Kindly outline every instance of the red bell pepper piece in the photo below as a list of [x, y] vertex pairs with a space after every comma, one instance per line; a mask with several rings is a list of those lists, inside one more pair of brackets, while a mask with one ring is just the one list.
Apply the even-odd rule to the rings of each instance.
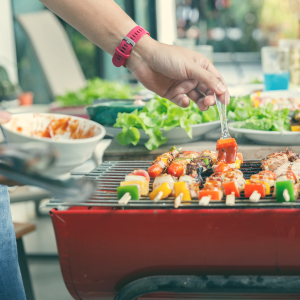
[[241, 162], [242, 164], [243, 162], [243, 157], [242, 153], [238, 152], [236, 156], [237, 156], [237, 157]]
[[217, 166], [215, 170], [215, 173], [222, 173], [227, 171], [232, 168], [227, 164], [223, 162], [220, 162]]
[[217, 141], [216, 151], [217, 150], [225, 148], [234, 147], [238, 148], [237, 147], [237, 144], [235, 139], [234, 138], [231, 138], [227, 139], [222, 139]]
[[215, 200], [220, 201], [222, 199], [223, 195], [222, 191], [218, 190], [203, 189], [199, 191], [199, 199], [200, 201], [202, 197], [207, 196], [211, 196], [211, 200]]
[[256, 191], [261, 195], [261, 198], [265, 197], [266, 191], [266, 189], [265, 184], [257, 182], [250, 180], [249, 180], [250, 182], [245, 184], [244, 193], [246, 198], [249, 198], [255, 190]]
[[240, 193], [238, 189], [237, 185], [235, 181], [227, 181], [229, 182], [224, 182], [222, 183], [224, 191], [226, 196], [229, 195], [231, 195], [233, 191], [235, 195], [235, 197], [240, 197]]

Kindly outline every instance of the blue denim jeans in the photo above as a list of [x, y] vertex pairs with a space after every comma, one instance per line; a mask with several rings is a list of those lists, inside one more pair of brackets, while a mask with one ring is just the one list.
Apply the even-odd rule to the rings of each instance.
[[15, 234], [11, 216], [9, 194], [6, 186], [0, 185], [0, 300], [24, 300], [26, 299], [23, 285], [20, 271], [18, 261], [18, 256], [17, 251]]

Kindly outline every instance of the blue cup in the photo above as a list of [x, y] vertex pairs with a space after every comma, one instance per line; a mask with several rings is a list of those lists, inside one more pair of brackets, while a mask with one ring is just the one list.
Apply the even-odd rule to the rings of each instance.
[[261, 51], [262, 57], [262, 66], [264, 74], [265, 82], [265, 91], [272, 90], [284, 90], [288, 89], [290, 80], [290, 70], [289, 72], [290, 64], [289, 48], [271, 47], [263, 47]]

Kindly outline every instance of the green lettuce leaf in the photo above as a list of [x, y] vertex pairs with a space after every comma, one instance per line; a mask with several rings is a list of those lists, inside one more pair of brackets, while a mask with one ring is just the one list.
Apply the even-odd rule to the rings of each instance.
[[121, 133], [117, 137], [120, 144], [124, 145], [131, 144], [136, 145], [138, 142], [140, 137], [135, 130], [143, 130], [149, 136], [149, 140], [145, 143], [145, 147], [150, 150], [156, 149], [167, 141], [167, 138], [162, 136], [162, 132], [170, 130], [176, 127], [180, 127], [184, 129], [189, 137], [193, 138], [192, 125], [206, 122], [215, 121], [219, 119], [218, 113], [215, 107], [211, 107], [205, 112], [201, 112], [195, 103], [191, 101], [190, 105], [186, 108], [181, 108], [167, 99], [156, 96], [155, 98], [146, 103], [145, 107], [140, 111], [135, 111], [129, 114], [125, 113], [119, 113], [114, 127], [123, 128]]
[[66, 94], [56, 97], [55, 101], [62, 107], [68, 107], [83, 106], [92, 105], [93, 101], [98, 98], [107, 99], [134, 99], [136, 94], [141, 88], [134, 88], [129, 84], [122, 84], [118, 82], [107, 81], [99, 78], [95, 78], [87, 81], [86, 87], [74, 92], [67, 92]]

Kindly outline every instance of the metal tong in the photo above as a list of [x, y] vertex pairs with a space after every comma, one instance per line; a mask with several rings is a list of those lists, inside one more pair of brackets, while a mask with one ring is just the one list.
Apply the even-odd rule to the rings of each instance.
[[71, 203], [85, 201], [92, 196], [96, 188], [96, 183], [82, 178], [78, 179], [71, 178], [63, 181], [50, 178], [40, 175], [40, 171], [45, 171], [48, 167], [52, 166], [56, 159], [57, 155], [52, 149], [40, 143], [30, 143], [26, 144], [8, 144], [0, 145], [0, 174], [9, 179], [25, 185], [30, 185], [42, 188], [48, 190], [55, 198], [62, 199]]
[[227, 139], [231, 138], [231, 137], [228, 130], [227, 119], [227, 111], [226, 113], [227, 104], [226, 106], [227, 93], [225, 93], [225, 104], [222, 103], [219, 99], [217, 95], [215, 93], [214, 95], [220, 118], [221, 124], [221, 130], [222, 130], [220, 139]]

